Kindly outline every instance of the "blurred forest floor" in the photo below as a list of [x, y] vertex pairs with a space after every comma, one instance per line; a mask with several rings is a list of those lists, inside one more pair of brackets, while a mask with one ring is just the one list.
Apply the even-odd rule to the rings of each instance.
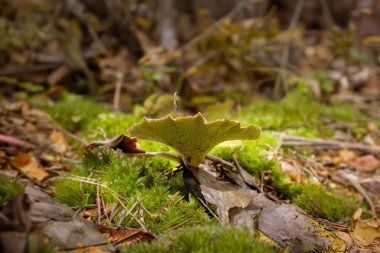
[[[93, 252], [112, 251], [117, 243], [131, 244], [136, 241], [154, 239], [156, 235], [185, 226], [208, 223], [198, 216], [200, 207], [190, 201], [178, 200], [178, 210], [194, 210], [195, 216], [165, 217], [147, 230], [129, 216], [140, 215], [149, 223], [144, 204], [134, 213], [123, 213], [131, 219], [124, 223], [135, 230], [113, 227], [113, 218], [118, 217], [123, 202], [130, 209], [135, 203], [103, 199], [101, 186], [83, 190], [78, 182], [94, 174], [82, 174], [83, 178], [76, 177], [77, 182], [64, 190], [54, 183], [56, 178], [77, 167], [83, 150], [81, 144], [120, 134], [143, 116], [159, 118], [175, 111], [179, 115], [191, 115], [202, 111], [208, 120], [228, 117], [246, 124], [255, 124], [266, 130], [260, 147], [251, 147], [261, 159], [256, 168], [243, 167], [257, 176], [269, 194], [282, 203], [295, 203], [332, 230], [336, 230], [351, 252], [374, 252], [379, 249], [380, 165], [380, 2], [373, 0], [296, 0], [215, 0], [205, 1], [143, 0], [114, 0], [102, 1], [80, 0], [0, 0], [0, 175], [26, 182], [27, 188], [20, 190], [9, 182], [2, 183], [5, 194], [0, 196], [0, 213], [5, 225], [0, 225], [0, 245], [17, 235], [17, 242], [9, 245], [4, 252], [40, 252], [45, 243], [37, 224], [55, 220], [43, 233], [52, 239], [54, 246], [71, 252], [77, 248], [80, 241], [92, 248]], [[302, 184], [311, 176], [330, 190], [352, 197], [357, 204], [351, 210], [334, 216], [319, 197], [311, 195], [315, 188], [302, 188], [304, 195], [293, 196], [282, 193], [270, 177], [278, 164], [293, 183]], [[161, 194], [171, 199], [163, 201], [156, 212], [161, 213], [178, 196], [185, 196], [183, 189], [172, 188]], [[69, 237], [79, 228], [85, 233], [94, 233], [92, 239]], [[80, 216], [98, 225], [97, 230], [76, 218]], [[88, 190], [88, 197], [69, 203], [68, 198], [74, 199]], [[148, 190], [139, 185], [136, 195]], [[66, 232], [57, 237], [63, 225]], [[140, 166], [159, 166], [154, 162]], [[145, 144], [158, 151], [161, 147]], [[111, 188], [118, 194], [123, 192], [118, 188]], [[55, 197], [66, 205], [56, 202], [51, 196]], [[239, 163], [245, 164], [244, 159], [238, 157]], [[173, 96], [177, 103], [173, 110]], [[171, 221], [164, 225], [164, 218]]]

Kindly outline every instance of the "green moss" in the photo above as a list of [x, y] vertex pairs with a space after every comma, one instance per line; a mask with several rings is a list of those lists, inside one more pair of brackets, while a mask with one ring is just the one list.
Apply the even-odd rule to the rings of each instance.
[[24, 190], [24, 186], [23, 186], [19, 184], [14, 181], [2, 176], [0, 176], [0, 206], [2, 205], [9, 200], [14, 198], [21, 194]]
[[[184, 185], [179, 174], [175, 176], [173, 182], [168, 182], [160, 176], [162, 172], [171, 170], [173, 164], [168, 160], [157, 158], [148, 159], [128, 158], [120, 152], [100, 148], [95, 151], [87, 151], [84, 156], [83, 163], [71, 172], [66, 175], [62, 180], [56, 183], [55, 195], [58, 200], [72, 207], [77, 208], [91, 204], [95, 204], [95, 200], [97, 192], [97, 186], [82, 181], [87, 178], [99, 183], [102, 194], [106, 205], [115, 203], [117, 197], [129, 208], [137, 204], [136, 210], [142, 210], [136, 215], [141, 215], [148, 230], [156, 233], [160, 233], [170, 228], [183, 223], [184, 225], [204, 224], [212, 222], [205, 214], [203, 209], [197, 201], [188, 196], [188, 192], [184, 190]], [[135, 219], [129, 217], [122, 222], [122, 225], [130, 227], [138, 227], [139, 225]], [[116, 217], [116, 223], [120, 219]]]
[[76, 208], [80, 208], [94, 203], [96, 195], [96, 186], [83, 183], [79, 183], [71, 180], [65, 177], [55, 183], [55, 191], [56, 193], [55, 198], [59, 201], [71, 207]]
[[89, 121], [86, 127], [85, 136], [87, 139], [96, 140], [102, 139], [104, 137], [100, 129], [101, 128], [106, 133], [107, 137], [113, 137], [118, 135], [127, 133], [127, 129], [133, 124], [138, 122], [139, 118], [131, 114], [118, 113], [112, 112], [108, 112], [106, 113], [102, 113], [97, 115], [96, 117]]
[[188, 252], [200, 252], [204, 253], [219, 252], [232, 252], [237, 253], [254, 252], [258, 253], [263, 252], [277, 252], [276, 250], [255, 238], [249, 231], [241, 228], [235, 228], [228, 226], [197, 226], [192, 228], [188, 228], [170, 233], [166, 234], [164, 237], [172, 243], [170, 244], [161, 242], [164, 240], [158, 240], [148, 243], [134, 244], [121, 250], [122, 253], [125, 252], [137, 253], [144, 252], [158, 252], [162, 253], [169, 252], [183, 253]]
[[73, 132], [77, 131], [82, 130], [87, 127], [88, 123], [97, 117], [100, 113], [104, 113], [109, 111], [108, 109], [98, 103], [75, 95], [69, 94], [64, 94], [58, 102], [52, 105], [48, 105], [39, 101], [34, 104], [47, 112], [60, 123], [62, 127], [68, 130]]
[[320, 185], [312, 183], [309, 183], [303, 186], [302, 193], [293, 198], [293, 202], [302, 208], [309, 213], [319, 217], [326, 218], [333, 221], [337, 221], [352, 214], [355, 209], [356, 205], [352, 198], [346, 198], [330, 192], [324, 188]]
[[307, 137], [332, 137], [336, 130], [326, 128], [326, 120], [337, 123], [352, 121], [360, 121], [366, 118], [357, 108], [349, 104], [345, 103], [323, 104], [319, 102], [309, 94], [306, 94], [298, 90], [293, 90], [287, 94], [287, 96], [278, 102], [261, 99], [256, 101], [250, 105], [243, 107], [240, 115], [236, 114], [232, 116], [245, 124], [255, 124], [259, 126], [266, 127], [272, 130], [280, 131], [284, 131], [288, 134], [292, 134]]

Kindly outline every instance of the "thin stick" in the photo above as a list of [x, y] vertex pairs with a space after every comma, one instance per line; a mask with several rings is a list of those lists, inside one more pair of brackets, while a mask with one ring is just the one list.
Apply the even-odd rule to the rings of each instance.
[[221, 158], [211, 155], [207, 155], [206, 158], [216, 163], [219, 163], [224, 165], [228, 167], [235, 168], [234, 164], [231, 163]]
[[380, 156], [380, 146], [371, 146], [363, 144], [337, 141], [333, 140], [329, 140], [314, 138], [308, 138], [297, 136], [286, 135], [282, 134], [274, 133], [275, 136], [281, 137], [283, 141], [282, 145], [287, 146], [300, 146], [312, 148], [316, 149], [320, 148], [321, 149], [349, 149], [358, 151], [375, 155]]
[[177, 117], [177, 104], [176, 99], [177, 93], [176, 91], [173, 95], [173, 105], [174, 117]]
[[181, 192], [178, 191], [176, 192], [171, 196], [170, 197], [167, 201], [161, 208], [157, 215], [158, 216], [160, 216], [163, 212], [164, 210], [175, 197], [176, 196]]
[[[244, 181], [245, 177], [244, 178], [242, 173], [244, 170], [240, 165], [237, 159], [234, 148], [232, 151], [232, 157], [239, 174]], [[258, 190], [259, 192], [263, 193], [262, 189], [252, 180], [248, 183], [251, 187], [252, 186]]]
[[120, 109], [120, 98], [122, 85], [124, 77], [124, 73], [120, 71], [119, 71], [115, 73], [116, 78], [115, 89], [113, 101], [113, 108], [116, 112], [117, 111]]
[[323, 212], [326, 217], [329, 217], [330, 216], [328, 212], [316, 203], [312, 198], [313, 197], [311, 197], [307, 194], [306, 193], [306, 197], [310, 200], [312, 204], [318, 208], [319, 210]]
[[28, 142], [22, 140], [16, 137], [12, 137], [14, 136], [0, 134], [0, 143], [7, 143], [8, 145], [19, 146], [29, 148], [34, 148], [36, 147], [32, 144]]
[[170, 231], [178, 228], [182, 226], [191, 220], [192, 219], [188, 219], [184, 221], [166, 230], [166, 231]]
[[375, 207], [371, 199], [368, 195], [366, 191], [361, 185], [358, 180], [353, 175], [346, 173], [342, 171], [339, 171], [339, 175], [341, 175], [350, 182], [353, 187], [362, 195], [370, 207], [371, 211], [371, 215], [375, 218], [377, 217]]
[[139, 224], [143, 230], [147, 231], [147, 230], [145, 226], [138, 218], [133, 215], [121, 200], [120, 201], [121, 196], [119, 195], [107, 186], [97, 181], [85, 177], [75, 176], [71, 176], [67, 177], [64, 178], [66, 178], [75, 181], [86, 183], [94, 185], [98, 185], [103, 188], [107, 190], [116, 197], [116, 199], [121, 206], [126, 210], [128, 214], [132, 216]]
[[58, 130], [62, 132], [68, 136], [69, 137], [85, 145], [87, 145], [87, 142], [85, 140], [65, 129], [60, 126], [57, 126]]
[[146, 152], [144, 153], [130, 153], [132, 154], [127, 153], [124, 155], [130, 156], [137, 157], [135, 156], [146, 157], [155, 157], [159, 156], [163, 158], [167, 159], [180, 163], [182, 163], [182, 161], [180, 157], [177, 154], [169, 152]]
[[98, 220], [97, 225], [100, 226], [101, 224], [101, 215], [102, 217], [101, 208], [102, 208], [101, 205], [100, 189], [100, 188], [99, 184], [98, 186], [97, 184], [97, 193], [96, 202], [97, 208]]

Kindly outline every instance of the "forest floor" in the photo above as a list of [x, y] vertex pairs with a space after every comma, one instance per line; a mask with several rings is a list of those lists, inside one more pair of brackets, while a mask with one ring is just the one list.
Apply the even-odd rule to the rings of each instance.
[[[137, 1], [135, 10], [125, 1], [114, 0], [102, 10], [103, 2], [79, 1], [51, 1], [5, 0], [0, 13], [0, 251], [16, 253], [65, 252], [366, 252], [380, 252], [380, 57], [376, 50], [380, 37], [369, 37], [359, 41], [353, 28], [333, 26], [312, 32], [299, 22], [302, 8], [299, 0], [289, 26], [285, 29], [271, 10], [260, 18], [244, 18], [244, 11], [249, 9], [250, 1], [243, 1], [217, 21], [208, 15], [207, 10], [198, 10], [195, 26], [185, 12], [178, 25], [180, 48], [166, 49], [154, 40], [153, 32], [156, 20], [144, 12], [149, 1]], [[225, 132], [213, 131], [218, 123]], [[124, 1], [129, 8], [118, 8]], [[185, 157], [183, 151], [194, 151]]]
[[[170, 176], [179, 164], [160, 158], [131, 158], [117, 151], [101, 148], [94, 151], [84, 149], [84, 145], [99, 140], [108, 140], [116, 135], [126, 133], [126, 129], [139, 121], [139, 116], [116, 112], [86, 99], [67, 94], [53, 104], [40, 97], [32, 99], [31, 103], [37, 105], [49, 114], [33, 107], [27, 102], [5, 103], [1, 108], [1, 140], [1, 175], [14, 179], [10, 181], [1, 176], [2, 204], [1, 214], [2, 224], [2, 244], [6, 252], [24, 252], [26, 246], [30, 252], [54, 251], [83, 252], [108, 252], [116, 250], [123, 252], [186, 252], [190, 251], [215, 252], [221, 248], [233, 252], [240, 243], [242, 252], [255, 250], [259, 252], [282, 251], [275, 239], [258, 231], [250, 239], [246, 239], [247, 231], [242, 228], [218, 227], [218, 219], [209, 213], [190, 195], [179, 175]], [[378, 249], [380, 232], [378, 226], [380, 199], [379, 159], [380, 149], [377, 144], [380, 140], [379, 120], [371, 117], [373, 108], [360, 100], [359, 104], [343, 102], [332, 105], [321, 104], [296, 90], [279, 102], [259, 100], [235, 113], [226, 112], [229, 118], [240, 120], [243, 125], [255, 124], [263, 127], [264, 131], [258, 140], [221, 144], [212, 149], [211, 154], [240, 165], [255, 177], [263, 192], [277, 203], [294, 203], [343, 242], [325, 250], [374, 252]], [[141, 148], [151, 151], [172, 151], [169, 147], [149, 141], [141, 141]], [[205, 111], [206, 118], [213, 119], [221, 114], [214, 115]], [[134, 242], [155, 241], [148, 244]], [[204, 244], [213, 238], [210, 246]], [[183, 245], [181, 239], [190, 241]]]

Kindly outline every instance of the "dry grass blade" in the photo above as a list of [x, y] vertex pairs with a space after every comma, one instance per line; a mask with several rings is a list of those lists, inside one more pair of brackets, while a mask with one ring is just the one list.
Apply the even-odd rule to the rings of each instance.
[[135, 216], [134, 216], [124, 203], [121, 200], [121, 196], [120, 196], [115, 192], [107, 186], [95, 180], [89, 178], [76, 176], [70, 176], [68, 177], [64, 177], [66, 178], [75, 181], [90, 184], [97, 186], [99, 186], [104, 189], [105, 189], [111, 193], [116, 199], [119, 204], [127, 211], [127, 215], [129, 215], [134, 219], [137, 221], [141, 228], [145, 231], [147, 231], [147, 230], [144, 224]]

